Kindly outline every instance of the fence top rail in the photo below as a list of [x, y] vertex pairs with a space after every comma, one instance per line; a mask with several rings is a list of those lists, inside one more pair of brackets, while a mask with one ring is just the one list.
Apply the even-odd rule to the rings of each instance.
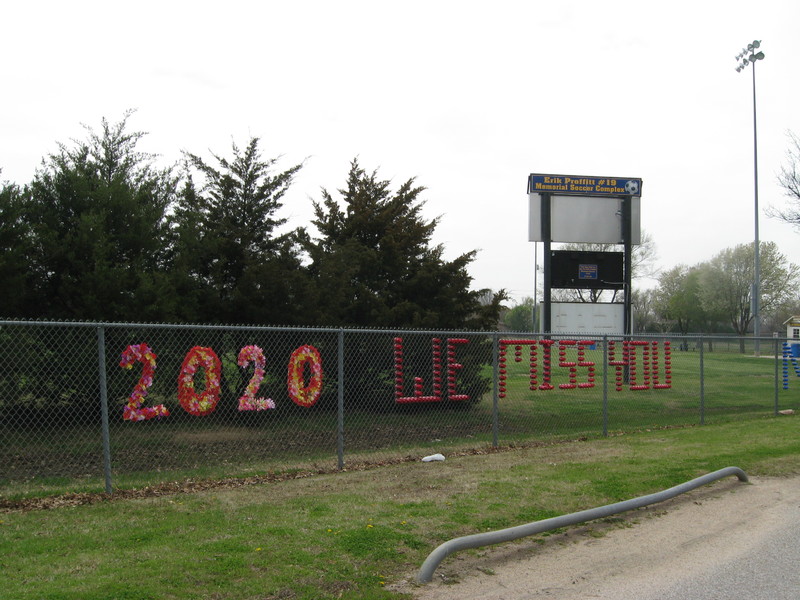
[[234, 331], [284, 331], [334, 333], [344, 332], [349, 333], [380, 333], [392, 335], [417, 335], [422, 334], [448, 336], [494, 336], [497, 332], [492, 332], [465, 330], [433, 330], [377, 328], [370, 329], [364, 328], [344, 327], [248, 325], [198, 324], [121, 322], [83, 321], [8, 320], [0, 320], [0, 327], [7, 326], [75, 327], [84, 328], [121, 328], [207, 330]]
[[690, 341], [752, 341], [790, 343], [800, 343], [797, 339], [786, 337], [762, 336], [764, 337], [739, 336], [732, 334], [709, 334], [639, 333], [627, 335], [593, 332], [563, 332], [546, 334], [539, 332], [509, 331], [441, 330], [342, 327], [251, 325], [198, 324], [83, 321], [35, 320], [18, 320], [0, 319], [0, 327], [7, 326], [99, 328], [124, 328], [190, 330], [247, 331], [267, 331], [298, 332], [375, 334], [380, 333], [393, 335], [483, 336], [507, 338], [591, 339], [598, 341], [615, 341], [627, 339], [677, 340]]
[[301, 331], [338, 332], [339, 328], [285, 326], [224, 325], [214, 324], [197, 324], [121, 322], [61, 321], [27, 320], [0, 320], [0, 326], [37, 326], [91, 328], [130, 328], [155, 329], [185, 329], [190, 330], [194, 329], [235, 330], [239, 331], [244, 330]]

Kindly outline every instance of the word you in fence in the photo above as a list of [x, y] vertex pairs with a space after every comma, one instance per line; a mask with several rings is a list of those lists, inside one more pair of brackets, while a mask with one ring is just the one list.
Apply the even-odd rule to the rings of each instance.
[[789, 365], [791, 364], [796, 376], [800, 377], [800, 364], [798, 364], [798, 357], [794, 355], [791, 350], [790, 344], [786, 343], [783, 343], [782, 348], [782, 360], [783, 364], [782, 371], [783, 390], [789, 390]]
[[[221, 360], [211, 347], [195, 346], [189, 350], [183, 361], [178, 380], [178, 400], [183, 409], [191, 415], [204, 416], [214, 411], [220, 398]], [[157, 356], [146, 343], [128, 346], [123, 352], [120, 363], [121, 368], [131, 369], [136, 362], [142, 363], [142, 373], [123, 410], [123, 420], [139, 421], [169, 416], [169, 409], [162, 404], [150, 407], [141, 407], [153, 381]], [[289, 396], [295, 404], [305, 407], [314, 406], [321, 393], [323, 376], [321, 355], [314, 346], [304, 345], [294, 350], [288, 362], [287, 388]], [[255, 371], [239, 400], [238, 411], [259, 411], [275, 408], [275, 402], [269, 398], [257, 398], [256, 394], [265, 376], [265, 357], [262, 349], [254, 344], [240, 349], [237, 364], [244, 369], [252, 363]], [[201, 369], [205, 372], [205, 386], [201, 392], [196, 391], [194, 383], [196, 372]], [[307, 363], [310, 368], [311, 375], [309, 381], [305, 383], [304, 370]]]

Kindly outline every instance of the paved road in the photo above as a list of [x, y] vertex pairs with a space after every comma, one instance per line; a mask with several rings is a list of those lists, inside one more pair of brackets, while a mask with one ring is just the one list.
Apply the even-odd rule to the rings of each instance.
[[738, 599], [800, 600], [800, 479], [753, 479], [750, 485], [732, 479], [718, 482], [661, 504], [624, 514], [624, 523], [594, 523], [549, 538], [501, 545], [473, 554], [459, 553], [449, 558], [438, 568], [431, 585], [408, 589], [418, 600], [589, 600], [719, 600]]
[[707, 571], [673, 583], [663, 582], [657, 585], [657, 589], [639, 597], [640, 600], [682, 600], [691, 599], [700, 600], [733, 599], [764, 600], [797, 600], [800, 596], [800, 524], [796, 521], [783, 528], [773, 530], [755, 543], [747, 545], [745, 551], [735, 558], [711, 565]]

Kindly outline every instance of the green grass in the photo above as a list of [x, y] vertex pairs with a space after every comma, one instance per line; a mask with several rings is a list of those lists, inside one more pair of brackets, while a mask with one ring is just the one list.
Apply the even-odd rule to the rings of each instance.
[[[800, 475], [800, 421], [795, 417], [763, 417], [724, 424], [655, 431], [472, 456], [451, 457], [443, 463], [413, 462], [364, 471], [336, 473], [268, 484], [24, 512], [0, 512], [0, 569], [4, 575], [0, 596], [20, 600], [44, 598], [61, 600], [122, 598], [197, 599], [251, 599], [402, 598], [390, 585], [413, 575], [430, 550], [451, 537], [533, 521], [658, 491], [724, 466], [739, 465], [752, 476]], [[439, 568], [447, 573], [447, 561]]]

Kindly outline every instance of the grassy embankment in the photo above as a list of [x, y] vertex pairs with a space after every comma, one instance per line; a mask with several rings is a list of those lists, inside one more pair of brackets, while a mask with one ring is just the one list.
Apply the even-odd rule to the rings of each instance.
[[[0, 513], [0, 598], [45, 599], [169, 598], [259, 599], [402, 598], [388, 588], [392, 583], [415, 572], [430, 550], [451, 537], [524, 523], [657, 491], [725, 466], [738, 465], [752, 476], [783, 476], [800, 474], [800, 440], [797, 417], [761, 417], [722, 424], [645, 432], [477, 455], [457, 456], [440, 463], [405, 463], [363, 471], [333, 473], [275, 483], [147, 498], [109, 501], [37, 511]], [[447, 574], [447, 560], [439, 569]]]

